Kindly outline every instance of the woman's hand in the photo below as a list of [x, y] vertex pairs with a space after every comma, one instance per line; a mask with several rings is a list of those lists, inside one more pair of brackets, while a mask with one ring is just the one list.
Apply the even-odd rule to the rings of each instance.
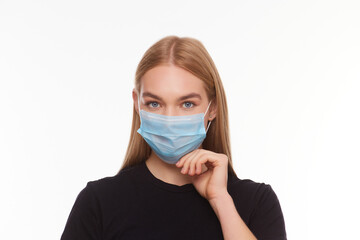
[[[208, 201], [216, 199], [228, 194], [227, 190], [228, 170], [228, 157], [224, 154], [215, 153], [211, 151], [203, 149], [196, 149], [181, 158], [176, 164], [177, 167], [182, 167], [181, 173], [186, 174], [193, 176], [192, 178], [193, 184], [201, 196], [207, 199]], [[207, 171], [202, 172], [202, 163], [207, 167]]]

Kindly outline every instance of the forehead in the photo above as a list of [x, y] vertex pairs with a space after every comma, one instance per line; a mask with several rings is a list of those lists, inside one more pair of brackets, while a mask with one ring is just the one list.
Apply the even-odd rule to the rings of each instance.
[[140, 92], [150, 92], [160, 96], [174, 97], [175, 98], [191, 93], [197, 93], [206, 98], [206, 93], [203, 81], [194, 75], [187, 71], [179, 67], [172, 65], [161, 65], [151, 69], [145, 73], [141, 79], [141, 87]]

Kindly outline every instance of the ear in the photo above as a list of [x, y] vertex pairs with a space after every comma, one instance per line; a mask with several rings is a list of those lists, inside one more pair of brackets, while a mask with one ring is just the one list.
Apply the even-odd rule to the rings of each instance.
[[138, 98], [138, 93], [135, 88], [132, 90], [132, 96], [134, 104], [135, 109], [138, 114], [139, 114]]
[[217, 112], [217, 104], [215, 99], [214, 99], [210, 106], [209, 113], [209, 119], [207, 120], [211, 121], [215, 119]]

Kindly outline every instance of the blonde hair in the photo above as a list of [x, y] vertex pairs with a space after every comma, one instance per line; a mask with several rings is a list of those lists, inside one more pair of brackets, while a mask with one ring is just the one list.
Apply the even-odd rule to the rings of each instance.
[[[212, 120], [211, 126], [208, 130], [207, 135], [202, 145], [203, 148], [217, 153], [223, 153], [229, 158], [228, 173], [236, 176], [232, 163], [230, 142], [227, 105], [226, 98], [222, 83], [214, 62], [201, 42], [193, 38], [186, 37], [168, 36], [160, 40], [154, 44], [146, 51], [137, 67], [135, 78], [135, 90], [140, 94], [141, 78], [146, 72], [155, 67], [164, 64], [171, 64], [181, 68], [191, 73], [203, 81], [207, 95], [209, 100], [213, 100], [216, 104], [217, 110], [216, 118]], [[146, 160], [150, 155], [151, 149], [144, 139], [137, 132], [140, 126], [140, 119], [137, 113], [134, 104], [133, 112], [133, 116], [131, 132], [128, 148], [123, 163], [119, 172], [124, 168], [136, 165]]]

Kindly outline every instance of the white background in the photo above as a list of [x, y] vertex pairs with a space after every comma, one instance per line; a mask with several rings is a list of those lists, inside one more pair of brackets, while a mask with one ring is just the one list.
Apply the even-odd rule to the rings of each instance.
[[358, 1], [278, 1], [155, 1], [82, 1], [78, 0], [56, 1], [0, 1], [0, 209], [0, 239], [59, 239], [76, 196], [88, 181], [116, 174], [121, 165], [128, 142], [132, 115], [132, 102], [131, 95], [136, 67], [146, 49], [162, 37], [169, 35], [187, 36], [199, 39], [209, 51], [222, 77], [229, 105], [230, 125], [234, 165], [239, 177], [270, 184], [276, 192], [282, 206], [289, 239], [355, 239], [358, 234], [359, 198], [359, 180], [360, 110], [360, 5]]

